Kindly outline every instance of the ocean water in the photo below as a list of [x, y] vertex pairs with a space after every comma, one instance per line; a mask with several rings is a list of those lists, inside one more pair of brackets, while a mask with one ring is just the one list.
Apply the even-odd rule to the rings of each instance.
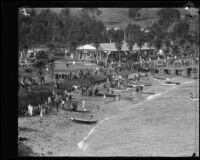
[[95, 128], [93, 127], [83, 139], [77, 145], [77, 152], [73, 155], [80, 156], [167, 156], [191, 156], [195, 151], [198, 156], [199, 154], [199, 101], [193, 101], [187, 98], [191, 91], [198, 93], [199, 86], [198, 82], [189, 81], [176, 86], [164, 86], [160, 89], [157, 89], [156, 94], [143, 96], [142, 100], [136, 104], [130, 101], [121, 100], [121, 101], [110, 104], [109, 105], [120, 112], [118, 114], [112, 115], [105, 120], [101, 121]]

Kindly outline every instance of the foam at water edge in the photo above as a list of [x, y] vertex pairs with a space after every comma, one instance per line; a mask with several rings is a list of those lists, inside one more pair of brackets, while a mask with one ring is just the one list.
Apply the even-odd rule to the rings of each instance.
[[78, 147], [84, 151], [88, 148], [88, 145], [86, 144], [82, 141], [79, 143], [78, 142]]
[[176, 88], [176, 86], [174, 86], [172, 87], [167, 90], [163, 92], [160, 92], [156, 94], [148, 96], [146, 99], [146, 100], [150, 100], [155, 99], [155, 98], [164, 94], [170, 91], [171, 90]]
[[116, 116], [110, 116], [112, 117], [107, 117], [103, 120], [97, 125], [92, 128], [88, 134], [88, 135], [84, 137], [82, 141], [81, 141], [77, 144], [79, 148], [80, 149], [84, 151], [88, 148], [88, 144], [84, 143], [85, 140], [89, 138], [90, 134], [91, 136], [93, 132], [94, 134], [95, 129], [104, 122], [104, 121], [114, 117]]
[[188, 84], [194, 82], [192, 81], [188, 81], [184, 82], [184, 84]]
[[159, 93], [152, 95], [149, 96], [145, 99], [147, 100], [151, 100], [163, 94], [161, 93], [163, 92], [159, 92]]

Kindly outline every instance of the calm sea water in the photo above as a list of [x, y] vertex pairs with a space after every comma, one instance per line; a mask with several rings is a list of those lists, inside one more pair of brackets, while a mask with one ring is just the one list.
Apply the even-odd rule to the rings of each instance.
[[157, 94], [153, 95], [143, 95], [142, 99], [136, 104], [130, 101], [123, 100], [110, 104], [107, 106], [119, 111], [118, 114], [113, 115], [111, 114], [105, 119], [100, 122], [97, 126], [93, 127], [77, 146], [79, 147], [73, 155], [82, 156], [191, 156], [195, 151], [198, 156], [199, 144], [199, 101], [193, 101], [187, 98], [190, 92], [198, 93], [199, 84], [197, 82], [190, 82], [184, 83], [179, 86], [166, 86], [155, 88], [153, 88]]

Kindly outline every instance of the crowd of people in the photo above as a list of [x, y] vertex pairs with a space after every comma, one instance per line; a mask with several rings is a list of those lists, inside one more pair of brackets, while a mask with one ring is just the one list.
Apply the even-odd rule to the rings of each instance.
[[177, 59], [176, 58], [172, 59], [163, 59], [151, 61], [146, 62], [151, 68], [166, 67], [185, 67], [199, 65], [199, 59], [197, 58], [181, 58]]
[[[86, 96], [96, 96], [98, 93], [100, 85], [106, 84], [102, 82], [100, 83], [102, 84], [88, 85], [83, 87], [79, 87], [74, 85], [72, 89], [66, 90], [63, 92], [56, 92], [54, 88], [52, 91], [52, 94], [49, 96], [48, 97], [46, 101], [45, 99], [45, 103], [41, 104], [40, 104], [37, 106], [28, 105], [28, 115], [32, 116], [33, 114], [33, 112], [37, 114], [41, 114], [39, 115], [42, 116], [44, 111], [47, 115], [52, 108], [53, 107], [55, 107], [58, 112], [59, 107], [60, 107], [66, 110], [72, 110], [76, 111], [77, 109], [78, 104], [76, 103], [72, 103], [72, 94], [73, 92], [76, 93]], [[85, 102], [83, 102], [83, 109], [85, 105]]]
[[[45, 112], [47, 115], [49, 112], [54, 107], [56, 107], [57, 112], [59, 108], [60, 105], [63, 109], [67, 109], [69, 110], [72, 104], [72, 98], [71, 91], [67, 91], [65, 90], [63, 94], [60, 94], [53, 89], [52, 91], [52, 95], [48, 96], [48, 97], [45, 102], [45, 103], [37, 105], [38, 106], [32, 106], [30, 103], [28, 106], [28, 115], [32, 116], [34, 111], [35, 114], [40, 114], [41, 118], [43, 116], [43, 112]], [[72, 109], [76, 110], [76, 106], [72, 106], [74, 107]]]
[[[58, 112], [58, 110], [59, 106], [61, 106], [65, 109], [70, 109], [71, 105], [73, 110], [76, 110], [77, 106], [77, 105], [72, 106], [72, 97], [71, 93], [74, 89], [78, 93], [87, 96], [94, 96], [98, 95], [100, 85], [104, 85], [103, 86], [106, 90], [106, 94], [113, 94], [113, 92], [110, 88], [114, 88], [118, 86], [123, 86], [123, 80], [128, 80], [128, 76], [126, 75], [116, 79], [116, 77], [118, 77], [118, 73], [125, 71], [138, 71], [138, 69], [142, 67], [145, 68], [155, 68], [160, 66], [165, 67], [177, 67], [193, 65], [199, 64], [199, 60], [197, 57], [196, 59], [192, 58], [185, 58], [179, 59], [173, 58], [175, 59], [163, 59], [146, 61], [138, 62], [130, 62], [132, 63], [125, 62], [121, 63], [117, 62], [110, 61], [112, 62], [106, 64], [102, 62], [98, 62], [97, 65], [100, 67], [96, 68], [83, 70], [81, 69], [77, 71], [67, 71], [66, 73], [62, 73], [60, 74], [56, 73], [55, 76], [56, 84], [58, 85], [57, 81], [62, 80], [66, 80], [87, 79], [92, 78], [92, 76], [96, 76], [97, 75], [99, 71], [103, 72], [108, 75], [109, 75], [106, 83], [102, 84], [89, 85], [81, 87], [79, 86], [73, 86], [73, 90], [64, 91], [64, 93], [63, 94], [59, 94], [53, 90], [52, 94], [53, 95], [48, 97], [47, 101], [43, 104], [39, 104], [36, 108], [36, 105], [32, 111], [33, 112], [40, 112], [41, 115], [44, 111], [46, 114], [51, 110], [52, 106], [56, 107]], [[24, 78], [19, 81], [19, 85], [23, 87], [24, 88], [29, 89], [30, 86], [36, 84], [36, 82], [31, 78]], [[136, 92], [139, 93], [143, 89], [141, 88], [136, 88]], [[133, 80], [135, 81], [139, 81], [139, 76], [136, 76]], [[29, 112], [32, 112], [31, 111], [31, 105], [29, 105], [28, 108]], [[117, 75], [113, 77], [113, 71]], [[33, 114], [29, 113], [29, 116]]]
[[99, 68], [96, 68], [92, 69], [88, 69], [82, 70], [82, 69], [75, 71], [66, 71], [66, 73], [56, 73], [55, 75], [55, 79], [58, 80], [63, 80], [65, 79], [69, 80], [84, 79], [92, 78], [92, 76], [96, 76], [100, 70]]
[[26, 77], [22, 77], [24, 78], [20, 78], [22, 79], [18, 81], [18, 88], [22, 87], [24, 89], [31, 90], [31, 86], [35, 85], [36, 87], [38, 84], [33, 78], [29, 77], [28, 78]]

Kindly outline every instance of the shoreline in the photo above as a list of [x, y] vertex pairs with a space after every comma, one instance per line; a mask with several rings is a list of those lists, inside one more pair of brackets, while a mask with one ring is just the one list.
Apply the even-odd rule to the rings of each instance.
[[[58, 156], [60, 155], [65, 156], [69, 156], [73, 153], [82, 151], [78, 148], [77, 144], [81, 142], [89, 133], [91, 129], [98, 125], [102, 120], [110, 116], [116, 116], [125, 113], [128, 108], [124, 110], [124, 108], [118, 107], [116, 110], [115, 103], [123, 104], [125, 105], [127, 100], [123, 100], [116, 101], [109, 103], [105, 103], [105, 100], [101, 97], [97, 97], [99, 98], [94, 97], [82, 96], [81, 98], [89, 99], [86, 102], [86, 109], [91, 110], [91, 115], [97, 119], [98, 119], [98, 123], [94, 125], [90, 125], [80, 124], [75, 123], [70, 120], [70, 117], [79, 115], [77, 113], [59, 110], [61, 111], [56, 115], [51, 114], [42, 118], [44, 120], [40, 120], [40, 117], [30, 117], [30, 119], [26, 119], [20, 118], [18, 120], [18, 126], [19, 125], [29, 128], [38, 128], [39, 132], [42, 131], [38, 135], [34, 136], [36, 134], [29, 132], [24, 132], [20, 131], [19, 134], [23, 137], [31, 138], [25, 143], [33, 149], [33, 151], [43, 156]], [[162, 90], [166, 90], [166, 87], [159, 87], [159, 81], [152, 80], [154, 84], [155, 82], [157, 85], [146, 87], [150, 90], [154, 89], [155, 93], [162, 92]], [[140, 100], [136, 101], [133, 105], [133, 110], [136, 106], [140, 107], [140, 104], [147, 100], [146, 97], [152, 96], [147, 94], [147, 95], [143, 96], [141, 102]], [[181, 85], [186, 81], [192, 81], [188, 79], [179, 78], [178, 76], [178, 80], [182, 80]], [[126, 96], [131, 93], [129, 92], [123, 94]], [[100, 105], [99, 110], [97, 109], [96, 105]], [[58, 140], [60, 144], [56, 144], [56, 140]], [[112, 98], [106, 98], [106, 100], [110, 100]], [[51, 124], [56, 121], [55, 125]], [[176, 76], [173, 80], [177, 80]], [[55, 139], [55, 143], [51, 141]], [[31, 127], [35, 123], [37, 124]], [[49, 134], [45, 134], [46, 131]], [[135, 97], [135, 94], [132, 95]], [[36, 139], [35, 141], [32, 139]], [[44, 135], [41, 134], [44, 133]], [[87, 104], [88, 101], [88, 106]]]

